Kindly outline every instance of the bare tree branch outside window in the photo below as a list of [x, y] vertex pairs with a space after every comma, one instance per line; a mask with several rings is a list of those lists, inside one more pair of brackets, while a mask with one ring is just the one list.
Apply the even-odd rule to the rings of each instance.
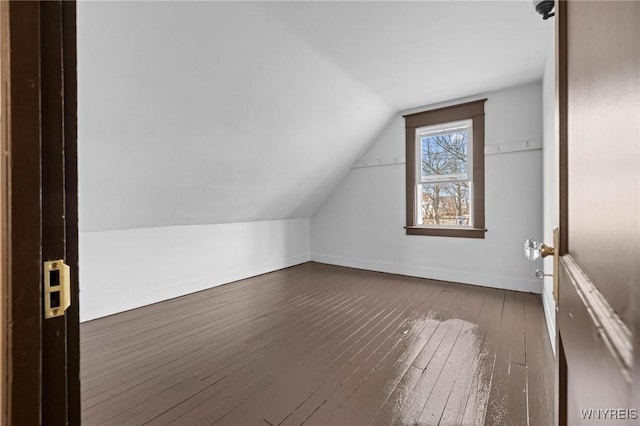
[[467, 225], [469, 221], [469, 181], [467, 173], [467, 151], [470, 128], [466, 127], [448, 132], [436, 132], [432, 135], [427, 134], [421, 138], [422, 178], [429, 182], [422, 185], [422, 223], [429, 224]]

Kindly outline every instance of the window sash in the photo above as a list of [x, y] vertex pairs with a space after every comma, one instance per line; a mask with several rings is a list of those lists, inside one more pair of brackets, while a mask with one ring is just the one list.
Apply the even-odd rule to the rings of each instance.
[[463, 182], [471, 182], [473, 179], [465, 175], [464, 177], [456, 178], [457, 175], [447, 175], [442, 177], [442, 179], [433, 180], [426, 178], [421, 180], [417, 182], [418, 185], [422, 184], [426, 185], [427, 184], [443, 184]]
[[[473, 201], [473, 119], [462, 120], [421, 127], [415, 129], [415, 180], [416, 184], [414, 190], [415, 204], [416, 225], [427, 227], [439, 227], [474, 228]], [[422, 220], [422, 211], [423, 207], [422, 194], [422, 185], [443, 185], [463, 182], [468, 183], [469, 189], [469, 220], [468, 225], [453, 224], [431, 224], [423, 225]], [[462, 128], [467, 129], [466, 154], [466, 173], [439, 175], [436, 174], [424, 176], [422, 174], [422, 138], [426, 136], [449, 134], [456, 130]]]
[[[442, 183], [450, 181], [471, 181], [473, 177], [473, 119], [461, 120], [420, 127], [415, 129], [415, 142], [414, 146], [415, 150], [415, 181], [419, 183]], [[447, 134], [461, 128], [467, 128], [467, 132], [466, 173], [452, 174], [443, 175], [435, 174], [424, 176], [422, 174], [422, 138], [427, 135]]]
[[[474, 228], [475, 221], [474, 220], [474, 187], [472, 179], [467, 179], [463, 180], [451, 181], [450, 183], [467, 182], [469, 186], [469, 221], [467, 225], [462, 225], [458, 224], [454, 225], [448, 224], [423, 224], [422, 211], [423, 206], [422, 197], [422, 189], [423, 183], [417, 183], [414, 189], [416, 224], [418, 226], [429, 228], [435, 227], [438, 228]], [[428, 185], [434, 185], [433, 181], [425, 184]], [[438, 182], [434, 184], [439, 184], [442, 182]]]

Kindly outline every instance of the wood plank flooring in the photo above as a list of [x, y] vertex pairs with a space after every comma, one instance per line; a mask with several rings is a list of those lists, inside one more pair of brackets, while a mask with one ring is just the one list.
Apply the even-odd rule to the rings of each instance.
[[300, 265], [131, 311], [81, 324], [82, 425], [242, 425], [466, 425], [481, 424], [552, 425], [553, 397], [553, 362], [539, 295], [414, 278], [313, 263]]

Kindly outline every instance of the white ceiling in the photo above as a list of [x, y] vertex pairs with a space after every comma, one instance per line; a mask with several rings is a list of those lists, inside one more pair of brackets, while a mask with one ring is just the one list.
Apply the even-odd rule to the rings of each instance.
[[435, 1], [321, 2], [270, 2], [262, 5], [269, 13], [357, 80], [361, 82], [396, 110], [402, 110], [541, 79], [546, 55], [546, 37], [553, 25], [553, 19], [545, 23], [534, 9], [530, 0], [514, 1]]
[[553, 23], [542, 21], [528, 0], [509, 2], [179, 2], [106, 3], [80, 2], [78, 11], [80, 227], [86, 231], [189, 224], [235, 222], [310, 216], [393, 116], [401, 110], [540, 79], [546, 54], [543, 48]]

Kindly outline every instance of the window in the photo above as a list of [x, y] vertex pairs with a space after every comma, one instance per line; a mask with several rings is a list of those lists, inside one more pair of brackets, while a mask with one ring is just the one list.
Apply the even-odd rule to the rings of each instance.
[[484, 144], [484, 103], [486, 99], [404, 116], [406, 127], [406, 159], [407, 234], [477, 238], [484, 238]]

